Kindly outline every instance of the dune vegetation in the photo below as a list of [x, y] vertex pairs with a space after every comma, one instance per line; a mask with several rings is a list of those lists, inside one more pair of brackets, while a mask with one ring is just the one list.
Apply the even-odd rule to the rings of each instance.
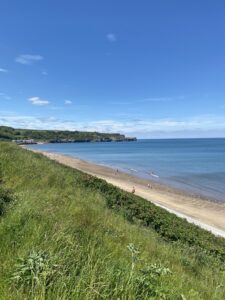
[[1, 142], [0, 149], [0, 299], [66, 299], [179, 299], [183, 300], [216, 299], [225, 299], [225, 284], [224, 280], [225, 268], [225, 240], [217, 237], [136, 196], [121, 190], [99, 179], [60, 164], [41, 155], [21, 148], [11, 143]]

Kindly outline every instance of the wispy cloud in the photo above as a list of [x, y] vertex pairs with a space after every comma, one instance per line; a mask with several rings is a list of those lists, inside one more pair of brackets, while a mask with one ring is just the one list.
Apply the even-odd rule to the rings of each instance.
[[117, 101], [113, 101], [109, 102], [110, 104], [117, 105], [128, 105], [143, 102], [167, 102], [176, 100], [180, 100], [184, 99], [184, 96], [176, 96], [172, 97], [152, 97], [146, 98], [139, 100], [141, 99], [129, 101], [124, 100], [126, 101], [121, 100]]
[[117, 105], [129, 105], [133, 103], [129, 101], [113, 101], [111, 102], [110, 103], [110, 104]]
[[50, 109], [53, 110], [62, 110], [65, 108], [61, 106], [51, 106]]
[[65, 102], [65, 105], [71, 105], [72, 103], [72, 101], [70, 100], [65, 100], [64, 104]]
[[139, 101], [142, 102], [166, 102], [178, 100], [182, 100], [185, 99], [185, 96], [170, 96], [172, 97], [165, 96], [167, 97], [163, 96], [165, 97], [151, 97], [145, 98]]
[[4, 125], [9, 126], [25, 128], [44, 129], [67, 130], [80, 130], [89, 131], [112, 132], [119, 132], [127, 135], [140, 137], [151, 138], [187, 137], [225, 137], [225, 117], [222, 117], [211, 115], [200, 116], [182, 120], [176, 119], [167, 119], [145, 120], [140, 119], [123, 121], [107, 120], [101, 120], [86, 122], [78, 122], [71, 120], [67, 120], [57, 119], [53, 117], [45, 118], [40, 118], [32, 116], [4, 115], [0, 112], [0, 125]]
[[43, 57], [40, 55], [23, 54], [18, 56], [15, 59], [16, 62], [22, 64], [26, 65], [30, 65], [34, 63], [35, 62], [43, 60]]
[[167, 102], [172, 100], [174, 98], [170, 97], [154, 97], [150, 98], [146, 98], [141, 100], [141, 102]]
[[3, 73], [8, 73], [8, 70], [3, 68], [0, 68], [0, 72]]
[[42, 99], [41, 99], [38, 97], [30, 97], [32, 98], [28, 98], [28, 102], [29, 101], [33, 104], [31, 105], [36, 105], [40, 106], [47, 105], [51, 102], [50, 101]]
[[113, 33], [108, 33], [106, 36], [106, 37], [109, 42], [113, 42], [117, 41], [117, 38], [115, 34]]
[[11, 100], [11, 97], [10, 96], [6, 94], [1, 92], [0, 95], [0, 97], [6, 100]]
[[47, 76], [48, 74], [48, 72], [46, 71], [42, 71], [41, 73], [42, 75]]

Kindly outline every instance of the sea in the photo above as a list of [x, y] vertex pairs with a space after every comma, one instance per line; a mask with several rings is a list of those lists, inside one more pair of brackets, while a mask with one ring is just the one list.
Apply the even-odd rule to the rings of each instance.
[[140, 139], [135, 142], [112, 142], [66, 143], [45, 144], [29, 145], [30, 148], [62, 154], [78, 158], [117, 169], [133, 175], [158, 182], [199, 196], [203, 196], [215, 201], [225, 202], [225, 139], [219, 138], [211, 139]]

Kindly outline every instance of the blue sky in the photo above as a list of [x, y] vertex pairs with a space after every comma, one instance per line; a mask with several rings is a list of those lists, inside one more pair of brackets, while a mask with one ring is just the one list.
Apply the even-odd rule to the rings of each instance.
[[0, 4], [0, 125], [7, 125], [19, 128], [88, 130], [125, 133], [129, 136], [148, 137], [225, 137], [225, 0], [210, 1], [150, 0], [135, 1], [120, 0], [63, 0], [16, 1], [2, 0]]

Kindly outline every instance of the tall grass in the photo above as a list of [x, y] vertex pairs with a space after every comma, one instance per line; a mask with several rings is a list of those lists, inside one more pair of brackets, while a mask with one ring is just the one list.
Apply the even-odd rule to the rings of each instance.
[[83, 173], [61, 165], [42, 156], [19, 148], [9, 143], [0, 143], [0, 164], [1, 188], [5, 190], [11, 189], [13, 196], [13, 200], [0, 217], [0, 299], [115, 299], [225, 299], [224, 272], [215, 264], [210, 265], [207, 260], [208, 256], [190, 249], [188, 245], [166, 241], [152, 229], [133, 223], [128, 222], [123, 215], [107, 208], [105, 194], [97, 189], [91, 189], [81, 184], [84, 177]]

